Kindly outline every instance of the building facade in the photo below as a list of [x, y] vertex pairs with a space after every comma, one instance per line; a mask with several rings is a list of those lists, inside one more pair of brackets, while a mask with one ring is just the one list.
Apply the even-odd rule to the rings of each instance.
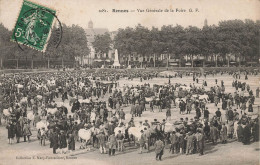
[[82, 66], [86, 65], [91, 66], [96, 65], [98, 66], [103, 65], [110, 64], [113, 62], [114, 56], [114, 52], [113, 45], [111, 45], [111, 50], [106, 54], [102, 54], [96, 51], [95, 50], [92, 43], [94, 42], [95, 38], [95, 36], [100, 35], [102, 35], [106, 33], [109, 33], [112, 40], [117, 33], [117, 31], [109, 32], [110, 31], [106, 28], [94, 28], [94, 25], [92, 21], [90, 20], [88, 23], [88, 27], [85, 31], [88, 43], [87, 44], [88, 48], [90, 49], [90, 53], [87, 55], [82, 58], [84, 59], [77, 59]]

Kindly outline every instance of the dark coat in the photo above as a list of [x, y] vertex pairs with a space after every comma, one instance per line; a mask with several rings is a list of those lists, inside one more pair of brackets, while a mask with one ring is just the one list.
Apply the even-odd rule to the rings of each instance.
[[200, 133], [201, 134], [197, 134], [196, 138], [197, 140], [199, 150], [200, 149], [204, 149], [205, 143], [205, 136], [204, 135]]
[[242, 141], [243, 135], [243, 127], [240, 125], [238, 125], [237, 128], [237, 137], [239, 142]]
[[136, 108], [136, 113], [138, 114], [142, 114], [142, 106], [141, 105], [137, 105]]
[[75, 140], [73, 135], [70, 135], [68, 139], [68, 150], [75, 150]]
[[158, 154], [162, 152], [164, 148], [164, 144], [161, 140], [157, 140], [159, 141], [156, 141], [154, 145], [155, 147], [155, 153]]
[[141, 133], [141, 136], [139, 140], [140, 146], [144, 146], [146, 140], [144, 132], [142, 135]]
[[178, 138], [176, 134], [172, 134], [170, 137], [170, 141], [172, 145], [173, 144], [177, 143]]
[[55, 131], [52, 135], [52, 146], [54, 149], [58, 149], [59, 147], [59, 136]]
[[22, 137], [23, 135], [23, 133], [21, 125], [18, 123], [16, 125], [16, 131], [15, 129], [16, 137]]
[[100, 133], [97, 137], [99, 141], [100, 146], [101, 145], [105, 145], [105, 141], [106, 137], [105, 135], [101, 133], [101, 135]]
[[116, 139], [115, 135], [111, 134], [113, 135], [110, 135], [108, 140], [109, 144], [109, 149], [116, 149], [117, 142]]
[[10, 138], [14, 138], [15, 134], [15, 126], [12, 124], [11, 124], [6, 127], [8, 130], [8, 140]]
[[131, 109], [130, 114], [135, 114], [136, 112], [136, 106], [135, 105], [131, 105]]
[[125, 120], [125, 112], [123, 111], [119, 111], [119, 118]]
[[234, 114], [232, 110], [229, 110], [228, 113], [228, 120], [233, 120]]
[[29, 125], [25, 125], [23, 129], [23, 135], [26, 136], [31, 136], [32, 134], [30, 128], [30, 126]]
[[68, 147], [67, 146], [66, 136], [65, 133], [62, 133], [59, 137], [59, 145], [60, 143], [59, 147], [60, 149]]
[[108, 125], [108, 130], [110, 136], [114, 131], [115, 127], [115, 126], [111, 124]]
[[195, 136], [193, 135], [186, 135], [185, 140], [186, 138], [187, 142], [186, 149], [193, 150], [194, 148], [193, 143], [195, 139]]
[[166, 116], [171, 116], [171, 110], [169, 109], [167, 109], [166, 114]]
[[245, 144], [249, 144], [250, 142], [251, 132], [249, 124], [248, 124], [244, 127], [243, 132], [243, 141], [241, 141]]
[[215, 142], [217, 139], [218, 135], [218, 131], [216, 127], [212, 126], [211, 128], [210, 126], [210, 132], [211, 140], [212, 138]]
[[227, 139], [227, 127], [224, 125], [223, 125], [221, 130], [220, 133], [221, 139], [222, 141], [226, 141]]

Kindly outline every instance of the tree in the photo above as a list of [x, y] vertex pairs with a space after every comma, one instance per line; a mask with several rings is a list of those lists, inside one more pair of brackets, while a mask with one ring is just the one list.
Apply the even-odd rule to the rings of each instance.
[[[58, 58], [62, 60], [62, 66], [64, 65], [63, 63], [64, 59], [70, 61], [74, 61], [77, 59], [76, 58], [80, 57], [82, 61], [84, 56], [89, 54], [90, 51], [87, 45], [87, 40], [85, 32], [83, 28], [77, 25], [72, 25], [71, 27], [64, 24], [62, 26], [62, 32], [63, 30], [61, 42], [57, 48], [57, 40], [55, 35], [52, 35], [50, 39], [50, 43], [48, 45], [46, 52], [48, 55], [54, 58]], [[54, 31], [58, 30], [54, 28], [53, 31]]]
[[152, 50], [151, 50], [154, 56], [153, 59], [153, 66], [156, 67], [156, 61], [157, 63], [159, 62], [155, 59], [158, 58], [159, 55], [162, 54], [163, 50], [163, 46], [164, 44], [161, 40], [161, 35], [159, 30], [157, 29], [159, 28], [154, 28], [154, 26], [150, 32], [151, 44], [151, 46]]
[[201, 52], [200, 48], [201, 42], [201, 32], [199, 28], [191, 26], [189, 26], [189, 27], [185, 29], [185, 40], [181, 43], [183, 43], [181, 49], [182, 47], [183, 52], [187, 55], [189, 55], [191, 59], [191, 64], [193, 68], [194, 64], [194, 55], [199, 55]]
[[230, 58], [230, 54], [234, 54], [236, 57], [241, 55], [243, 47], [244, 47], [241, 41], [240, 42], [240, 37], [244, 38], [245, 37], [243, 33], [248, 33], [243, 30], [244, 28], [244, 22], [241, 20], [231, 20], [227, 21], [223, 21], [219, 22], [218, 30], [219, 34], [219, 41], [221, 42], [222, 52], [221, 52], [224, 59], [227, 59], [227, 64], [229, 68]]
[[14, 46], [10, 41], [11, 33], [7, 28], [6, 29], [2, 23], [0, 25], [0, 34], [1, 32], [0, 39], [0, 49], [1, 53], [0, 56], [0, 68], [3, 68], [3, 60], [9, 56], [10, 56], [12, 49], [13, 51]]
[[150, 33], [149, 29], [145, 27], [140, 24], [138, 24], [135, 29], [133, 36], [135, 42], [134, 43], [134, 49], [136, 53], [142, 57], [139, 61], [141, 63], [141, 67], [143, 67], [144, 56], [147, 55], [151, 54], [152, 50], [150, 44], [151, 46], [151, 41], [149, 37], [149, 33]]
[[94, 40], [93, 44], [92, 42], [94, 49], [95, 47], [95, 51], [102, 54], [106, 53], [107, 54], [111, 48], [112, 41], [110, 36], [109, 33], [106, 32], [105, 34], [101, 35], [99, 35], [95, 36]]
[[133, 37], [134, 33], [134, 29], [129, 27], [128, 27], [124, 29], [119, 29], [117, 34], [114, 39], [114, 48], [118, 49], [120, 56], [127, 57], [128, 61], [128, 64], [126, 65], [130, 65], [130, 58], [131, 54], [135, 51], [134, 48], [134, 44], [135, 42]]
[[[163, 26], [161, 29], [161, 36], [163, 44], [163, 51], [168, 55], [167, 60], [167, 64], [168, 66], [170, 56], [172, 58], [178, 58], [181, 60], [183, 56], [182, 45], [186, 42], [185, 37], [186, 34], [183, 27], [179, 25], [174, 26], [176, 27], [168, 26]], [[179, 64], [181, 64], [181, 61], [179, 61]], [[161, 53], [163, 53], [162, 51]]]
[[212, 26], [205, 26], [202, 28], [201, 35], [201, 43], [200, 47], [202, 55], [204, 56], [203, 67], [205, 66], [205, 60], [208, 59], [209, 56], [211, 56], [211, 60], [215, 58], [216, 66], [217, 66], [217, 47], [216, 48], [217, 42], [217, 33], [216, 28], [218, 28], [214, 25]]

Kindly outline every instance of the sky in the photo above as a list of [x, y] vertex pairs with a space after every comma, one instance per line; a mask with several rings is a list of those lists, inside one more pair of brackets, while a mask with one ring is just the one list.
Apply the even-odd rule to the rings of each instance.
[[[219, 21], [226, 20], [239, 19], [243, 20], [245, 19], [260, 20], [260, 0], [30, 0], [45, 6], [54, 9], [58, 12], [57, 16], [61, 22], [69, 26], [73, 24], [78, 25], [84, 28], [88, 28], [88, 23], [91, 19], [94, 24], [94, 28], [107, 28], [111, 31], [119, 30], [117, 28], [135, 27], [138, 23], [149, 28], [154, 27], [152, 26], [159, 28], [164, 25], [171, 25], [175, 26], [177, 24], [186, 27], [191, 25], [193, 26], [202, 27], [206, 18], [209, 26], [213, 24], [217, 25]], [[0, 0], [0, 23], [1, 23], [10, 30], [14, 28], [23, 0]], [[174, 12], [138, 12], [137, 9], [144, 10], [149, 9], [174, 10]], [[134, 12], [123, 13], [121, 12], [112, 12], [113, 9], [120, 10], [134, 10]], [[107, 12], [98, 12], [104, 8]], [[187, 12], [176, 12], [176, 8], [178, 11], [185, 10]], [[193, 10], [193, 12], [189, 12], [189, 8]], [[198, 8], [198, 12], [194, 11]]]

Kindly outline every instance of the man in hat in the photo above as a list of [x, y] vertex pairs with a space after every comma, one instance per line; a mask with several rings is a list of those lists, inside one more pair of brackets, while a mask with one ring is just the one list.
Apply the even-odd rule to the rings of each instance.
[[210, 126], [210, 133], [211, 139], [214, 145], [215, 143], [216, 145], [218, 135], [218, 131], [216, 127], [211, 123]]
[[30, 127], [26, 121], [24, 124], [23, 132], [24, 138], [24, 142], [26, 142], [26, 136], [28, 140], [29, 143], [30, 141], [30, 137], [32, 134], [30, 128]]
[[117, 143], [114, 131], [109, 137], [108, 139], [109, 145], [109, 156], [111, 156], [111, 155], [115, 156], [115, 152]]
[[180, 114], [184, 114], [186, 105], [184, 101], [182, 99], [179, 104], [180, 112]]
[[125, 113], [122, 108], [120, 112], [119, 110], [119, 123], [123, 122], [125, 119]]
[[147, 128], [144, 128], [145, 144], [146, 147], [147, 145], [147, 149], [149, 153], [150, 143], [150, 138], [151, 134], [150, 131], [147, 130]]
[[107, 126], [108, 128], [108, 134], [110, 135], [114, 132], [115, 126], [112, 122], [113, 121], [110, 121]]
[[68, 150], [70, 151], [74, 151], [75, 149], [75, 140], [73, 134], [71, 132], [67, 135], [69, 135], [68, 142]]
[[153, 108], [154, 110], [153, 106], [154, 108], [154, 102], [152, 101], [150, 101], [149, 105], [150, 103], [150, 110], [151, 108], [150, 112], [154, 112]]
[[136, 106], [136, 110], [137, 116], [141, 117], [142, 113], [142, 108], [141, 104], [137, 105]]
[[186, 145], [186, 155], [191, 154], [192, 154], [193, 148], [194, 150], [194, 144], [193, 146], [194, 142], [194, 138], [195, 138], [191, 131], [189, 132], [188, 133], [185, 138], [186, 142], [187, 140]]
[[160, 160], [160, 162], [163, 154], [164, 147], [164, 144], [160, 138], [157, 138], [157, 140], [154, 145], [155, 146], [156, 160]]
[[166, 121], [167, 119], [171, 120], [171, 109], [169, 108], [167, 108], [166, 115]]
[[145, 136], [145, 135], [143, 130], [139, 131], [141, 132], [141, 136], [139, 140], [140, 148], [140, 154], [142, 154], [143, 149], [145, 145], [145, 139], [146, 141]]
[[15, 132], [17, 143], [21, 142], [20, 141], [20, 137], [22, 137], [23, 133], [19, 122], [16, 122], [15, 126], [14, 124], [15, 128]]
[[165, 127], [166, 121], [167, 120], [163, 119], [161, 125], [161, 131], [164, 132], [165, 131]]
[[130, 115], [131, 113], [132, 117], [136, 117], [137, 116], [136, 113], [136, 106], [137, 105], [133, 104], [131, 106]]
[[201, 111], [199, 107], [197, 107], [196, 110], [196, 117], [199, 118], [201, 117]]
[[13, 139], [15, 136], [15, 126], [13, 122], [11, 121], [10, 120], [6, 127], [8, 131], [8, 136], [9, 142], [7, 143], [12, 144], [13, 143]]
[[139, 127], [142, 128], [143, 126], [143, 125], [142, 121], [139, 121]]
[[43, 146], [41, 145], [45, 146], [46, 132], [45, 127], [41, 127], [43, 128], [40, 130], [40, 132], [41, 146]]
[[124, 136], [121, 132], [121, 130], [119, 130], [117, 135], [116, 136], [117, 143], [118, 147], [118, 151], [120, 151], [120, 149], [123, 153], [123, 146]]
[[236, 132], [237, 130], [237, 136], [238, 142], [241, 142], [243, 139], [243, 126], [242, 128], [241, 123], [239, 120], [238, 124]]
[[64, 130], [62, 130], [60, 131], [59, 140], [59, 147], [61, 150], [62, 154], [65, 154], [66, 153], [65, 148], [67, 148], [67, 140], [66, 135]]
[[157, 119], [154, 119], [153, 123], [152, 121], [151, 124], [153, 126], [157, 125], [157, 121], [158, 123]]
[[55, 129], [54, 130], [54, 131], [52, 135], [52, 142], [53, 154], [56, 154], [56, 151], [59, 147], [59, 136], [57, 131], [59, 130]]
[[220, 118], [220, 121], [222, 119], [221, 116], [221, 112], [219, 107], [218, 109], [215, 113], [218, 118]]
[[222, 124], [222, 129], [221, 127], [220, 133], [222, 144], [223, 144], [227, 142], [227, 128], [224, 122]]
[[209, 119], [209, 111], [207, 106], [206, 109], [204, 111], [204, 119]]
[[104, 131], [100, 132], [97, 136], [97, 137], [99, 141], [100, 149], [100, 153], [103, 154], [104, 153], [105, 155], [106, 151], [105, 143], [106, 141], [106, 137]]
[[203, 155], [204, 153], [203, 154], [205, 142], [205, 137], [200, 129], [198, 129], [197, 132], [196, 137], [198, 150], [200, 154], [198, 155]]
[[190, 113], [192, 109], [192, 107], [193, 101], [191, 99], [188, 99], [187, 102], [187, 114], [191, 114]]
[[131, 127], [135, 127], [134, 120], [134, 118], [130, 118], [132, 119], [128, 122], [128, 126]]
[[231, 107], [227, 112], [227, 117], [229, 121], [232, 121], [234, 117], [234, 113]]
[[175, 150], [176, 153], [177, 151], [176, 150], [176, 146], [178, 139], [178, 138], [175, 131], [173, 131], [170, 136], [171, 147], [170, 148], [170, 153], [171, 151], [173, 155]]
[[36, 126], [36, 122], [37, 124], [40, 120], [41, 121], [40, 115], [37, 113], [39, 112], [37, 112], [34, 117], [33, 126]]
[[243, 129], [243, 135], [242, 133], [243, 137], [242, 141], [244, 145], [246, 145], [250, 144], [251, 130], [249, 122], [247, 122], [245, 127]]
[[259, 90], [260, 92], [259, 87], [257, 87], [256, 92], [256, 98], [259, 98]]
[[235, 108], [234, 110], [234, 120], [238, 121], [239, 119], [239, 114]]
[[148, 120], [145, 120], [145, 124], [144, 122], [143, 125], [149, 128], [150, 128], [150, 123], [149, 125]]

